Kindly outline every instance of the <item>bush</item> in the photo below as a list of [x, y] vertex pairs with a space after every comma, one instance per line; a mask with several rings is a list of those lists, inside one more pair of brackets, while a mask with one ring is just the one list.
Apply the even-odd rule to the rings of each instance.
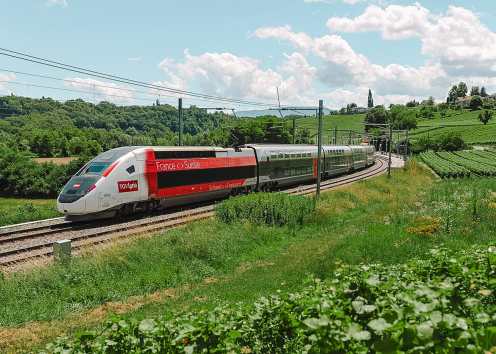
[[436, 142], [437, 150], [448, 151], [459, 151], [468, 147], [459, 133], [449, 132], [439, 137]]
[[496, 295], [494, 291], [494, 279], [496, 275], [496, 247], [470, 249], [456, 253], [434, 248], [425, 260], [415, 260], [403, 265], [367, 265], [337, 268], [330, 281], [323, 282], [316, 280], [298, 293], [280, 294], [260, 299], [252, 306], [226, 305], [213, 310], [185, 313], [169, 313], [163, 319], [127, 320], [116, 318], [108, 322], [103, 330], [86, 332], [73, 339], [62, 338], [47, 347], [49, 353], [75, 352], [80, 353], [202, 353], [364, 353], [371, 352], [394, 353], [476, 353], [491, 352], [496, 344]]
[[411, 149], [414, 153], [418, 153], [430, 150], [439, 151], [458, 151], [466, 149], [467, 145], [463, 139], [460, 134], [453, 132], [449, 132], [442, 135], [435, 139], [431, 139], [424, 135], [422, 136], [412, 143], [412, 147]]
[[50, 163], [39, 164], [35, 162], [26, 154], [11, 149], [4, 146], [0, 146], [0, 195], [26, 197], [56, 197], [63, 186], [69, 179], [84, 163], [83, 159], [76, 160], [65, 166], [60, 166]]
[[264, 224], [272, 226], [281, 226], [286, 225], [291, 226], [302, 225], [305, 217], [313, 212], [314, 208], [314, 200], [303, 196], [293, 196], [282, 193], [257, 193], [249, 195], [231, 198], [223, 202], [216, 207], [216, 215], [223, 223], [230, 223], [246, 221], [255, 224]]

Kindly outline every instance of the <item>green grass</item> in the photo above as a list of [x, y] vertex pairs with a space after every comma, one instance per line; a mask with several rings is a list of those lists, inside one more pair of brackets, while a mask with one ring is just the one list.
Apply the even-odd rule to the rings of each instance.
[[13, 224], [37, 220], [56, 217], [61, 216], [56, 209], [56, 201], [49, 199], [28, 199], [6, 198], [0, 198], [0, 226]]
[[[336, 262], [355, 264], [366, 262], [396, 264], [415, 257], [428, 257], [428, 250], [437, 245], [459, 250], [473, 244], [484, 244], [496, 239], [496, 210], [492, 209], [492, 191], [496, 191], [496, 179], [465, 180], [435, 183], [432, 177], [414, 164], [407, 171], [395, 171], [389, 181], [386, 176], [359, 183], [331, 193], [324, 193], [315, 215], [310, 217], [297, 232], [285, 227], [271, 227], [248, 224], [224, 224], [215, 220], [200, 222], [155, 238], [134, 241], [124, 246], [117, 246], [93, 256], [75, 259], [69, 268], [53, 266], [26, 274], [15, 274], [4, 280], [0, 288], [0, 327], [20, 326], [19, 330], [6, 328], [10, 339], [2, 342], [2, 328], [0, 328], [0, 347], [17, 349], [44, 342], [63, 332], [70, 332], [97, 325], [108, 313], [99, 317], [86, 311], [105, 303], [121, 301], [127, 318], [140, 318], [158, 316], [166, 309], [210, 309], [221, 303], [252, 302], [261, 296], [273, 293], [278, 289], [297, 292], [303, 285], [303, 280], [311, 275], [323, 278], [332, 278]], [[131, 296], [148, 296], [171, 288], [172, 296], [142, 301], [139, 306], [125, 307]], [[474, 204], [472, 190], [484, 201], [484, 205]], [[28, 326], [29, 336], [23, 330], [29, 321], [39, 321]], [[67, 316], [79, 314], [77, 320], [70, 321]], [[446, 209], [445, 205], [456, 205], [456, 210]]]

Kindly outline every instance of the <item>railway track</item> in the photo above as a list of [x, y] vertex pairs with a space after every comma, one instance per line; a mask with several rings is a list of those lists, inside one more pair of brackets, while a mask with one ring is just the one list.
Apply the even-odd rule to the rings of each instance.
[[[123, 239], [130, 236], [142, 234], [147, 234], [163, 230], [175, 228], [196, 220], [208, 218], [214, 215], [214, 204], [171, 213], [153, 216], [135, 220], [119, 221], [105, 221], [94, 223], [70, 223], [61, 218], [57, 218], [9, 226], [0, 228], [0, 267], [5, 268], [14, 267], [27, 261], [38, 259], [49, 259], [53, 254], [53, 243], [65, 239], [70, 239], [74, 253], [79, 253], [82, 249], [113, 240]], [[332, 189], [358, 181], [370, 178], [382, 173], [387, 169], [387, 163], [379, 157], [374, 165], [366, 169], [347, 175], [321, 182], [321, 191]], [[315, 193], [316, 185], [305, 185], [285, 190], [284, 192], [296, 195], [307, 195]]]

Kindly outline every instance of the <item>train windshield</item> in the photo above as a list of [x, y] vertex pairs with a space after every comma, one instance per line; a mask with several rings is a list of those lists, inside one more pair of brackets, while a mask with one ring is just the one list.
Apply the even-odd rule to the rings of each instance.
[[129, 152], [137, 148], [135, 147], [122, 147], [120, 148], [116, 148], [105, 152], [99, 155], [92, 160], [88, 163], [76, 174], [77, 176], [88, 175], [94, 175], [101, 176], [104, 171], [114, 162], [118, 160], [121, 157], [125, 155]]
[[100, 175], [104, 172], [106, 168], [110, 166], [110, 163], [106, 162], [90, 162], [82, 169], [78, 175], [85, 175], [87, 174]]

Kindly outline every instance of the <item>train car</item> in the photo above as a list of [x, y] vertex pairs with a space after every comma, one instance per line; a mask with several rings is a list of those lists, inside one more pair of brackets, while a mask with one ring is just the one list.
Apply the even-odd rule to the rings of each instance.
[[275, 145], [253, 144], [244, 145], [244, 147], [253, 149], [256, 156], [258, 167], [258, 190], [271, 190], [277, 187], [282, 187], [310, 181], [316, 177], [317, 150], [315, 146], [307, 145]]
[[[313, 145], [275, 145], [249, 144], [238, 148], [199, 147], [123, 147], [110, 150], [99, 155], [88, 163], [70, 179], [61, 192], [57, 201], [58, 210], [72, 220], [114, 216], [118, 214], [131, 214], [139, 210], [146, 210], [175, 206], [220, 198], [240, 193], [246, 193], [256, 190], [272, 190], [292, 185], [310, 183], [317, 178], [317, 147]], [[323, 178], [350, 172], [373, 163], [374, 148], [367, 146], [323, 146], [321, 157]]]
[[323, 166], [324, 176], [327, 177], [348, 173], [352, 170], [353, 162], [353, 151], [351, 147], [347, 146], [323, 146], [324, 157]]
[[256, 160], [253, 149], [229, 149], [210, 147], [122, 147], [105, 152], [93, 159], [72, 177], [63, 189], [58, 198], [58, 210], [70, 218], [77, 219], [77, 216], [93, 214], [103, 217], [113, 216], [117, 213], [129, 214], [135, 211], [193, 203], [227, 196], [234, 189], [249, 192], [257, 186], [257, 171]]

